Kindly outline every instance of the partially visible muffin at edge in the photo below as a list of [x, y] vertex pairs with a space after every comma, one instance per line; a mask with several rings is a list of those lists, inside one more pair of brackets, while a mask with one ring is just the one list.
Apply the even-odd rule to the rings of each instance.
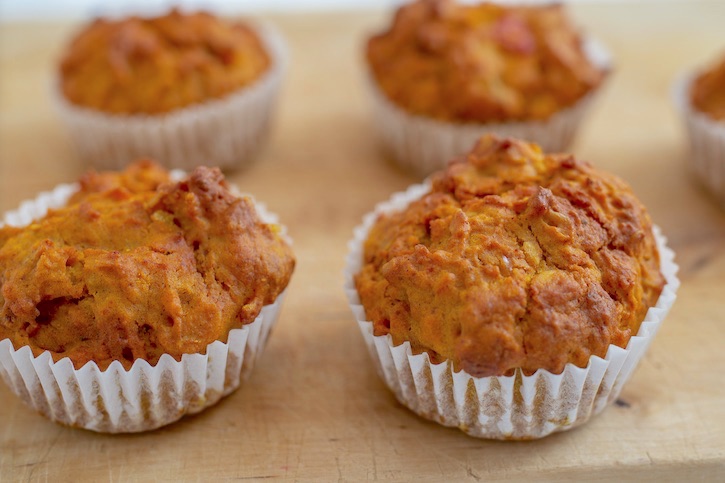
[[414, 353], [428, 352], [433, 363], [450, 360], [456, 370], [464, 370], [475, 377], [510, 375], [519, 367], [528, 375], [541, 368], [559, 374], [568, 362], [584, 368], [592, 355], [604, 356], [610, 343], [622, 347], [636, 334], [648, 308], [655, 304], [664, 285], [649, 215], [624, 182], [566, 154], [544, 154], [537, 145], [489, 136], [482, 138], [470, 153], [450, 163], [447, 169], [433, 176], [431, 191], [400, 212], [383, 215], [374, 224], [365, 243], [362, 269], [355, 277], [356, 288], [375, 336], [390, 334], [396, 346], [408, 340]]
[[697, 178], [700, 184], [706, 188], [721, 207], [725, 209], [725, 54], [721, 54], [707, 65], [687, 69], [679, 76], [674, 85], [673, 98], [687, 132], [690, 150], [685, 160], [689, 168]]
[[696, 75], [689, 90], [688, 94], [693, 106], [699, 111], [705, 114], [714, 120], [723, 122], [725, 119], [725, 54], [718, 61], [714, 63], [707, 69]]
[[223, 96], [254, 82], [269, 68], [270, 58], [257, 34], [244, 23], [225, 22], [205, 12], [183, 14], [176, 9], [167, 14], [153, 18], [131, 17], [119, 20], [97, 19], [78, 34], [67, 48], [60, 64], [60, 81], [63, 95], [74, 104], [114, 114], [158, 114]]
[[48, 350], [55, 361], [67, 355], [77, 369], [92, 360], [103, 370], [116, 359], [128, 370], [137, 358], [154, 365], [164, 353], [178, 360], [183, 354], [203, 352], [213, 340], [225, 341], [230, 330], [253, 322], [264, 305], [272, 302], [286, 288], [295, 264], [291, 249], [275, 226], [261, 222], [250, 199], [231, 194], [219, 170], [201, 167], [179, 182], [171, 182], [166, 171], [147, 161], [132, 166], [124, 173], [90, 173], [81, 180], [80, 189], [65, 206], [23, 228], [0, 227], [0, 306], [0, 340], [9, 338], [15, 347], [29, 346], [36, 355]]

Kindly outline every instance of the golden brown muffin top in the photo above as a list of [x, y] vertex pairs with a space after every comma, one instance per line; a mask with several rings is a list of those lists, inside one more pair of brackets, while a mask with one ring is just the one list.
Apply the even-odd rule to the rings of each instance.
[[389, 99], [410, 113], [451, 121], [488, 123], [493, 122], [545, 119], [563, 108], [573, 104], [601, 83], [605, 74], [589, 61], [583, 51], [581, 38], [570, 23], [561, 5], [528, 6], [510, 7], [488, 3], [464, 5], [451, 0], [419, 0], [399, 8], [389, 30], [371, 38], [367, 47], [367, 59], [378, 85]]
[[242, 23], [229, 23], [207, 13], [184, 14], [174, 10], [164, 16], [153, 18], [133, 17], [117, 21], [98, 19], [82, 30], [67, 48], [60, 64], [60, 81], [63, 94], [72, 103], [108, 113], [119, 114], [158, 114], [224, 96], [254, 82], [269, 68], [270, 59], [261, 41], [252, 29]]
[[690, 89], [690, 95], [692, 103], [698, 110], [706, 114], [716, 120], [721, 120], [725, 119], [725, 56], [719, 62], [703, 72], [694, 79]]
[[375, 335], [391, 334], [395, 346], [409, 340], [415, 353], [428, 352], [433, 362], [451, 360], [456, 370], [462, 369], [476, 377], [508, 375], [520, 367], [528, 375], [541, 368], [559, 374], [567, 362], [585, 368], [591, 355], [604, 357], [610, 343], [624, 348], [632, 335], [636, 334], [648, 308], [655, 304], [665, 282], [659, 270], [659, 258], [648, 213], [624, 182], [566, 154], [543, 154], [537, 145], [511, 139], [491, 137], [483, 137], [469, 154], [452, 162], [447, 169], [434, 175], [430, 192], [400, 212], [381, 215], [369, 232], [364, 248], [363, 267], [354, 282]]
[[288, 284], [295, 262], [290, 246], [280, 237], [279, 227], [261, 222], [251, 199], [231, 195], [219, 169], [198, 167], [186, 179], [172, 184], [165, 170], [148, 162], [134, 165], [123, 173], [89, 173], [81, 180], [81, 189], [65, 206], [23, 228], [0, 227], [0, 340], [9, 338], [16, 348], [28, 345], [36, 355], [47, 349], [56, 361], [67, 355], [78, 369], [89, 361], [95, 361], [102, 370], [118, 359], [127, 370], [137, 358], [155, 365], [165, 352], [178, 360], [186, 353], [204, 353], [207, 345], [216, 340], [226, 341], [229, 331], [254, 321], [264, 304], [272, 303]]

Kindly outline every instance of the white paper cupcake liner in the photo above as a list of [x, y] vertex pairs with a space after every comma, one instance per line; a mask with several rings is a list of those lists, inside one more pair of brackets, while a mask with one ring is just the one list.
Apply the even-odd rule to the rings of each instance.
[[189, 169], [200, 165], [217, 166], [223, 169], [241, 168], [251, 163], [253, 156], [264, 140], [269, 130], [287, 62], [287, 51], [281, 35], [270, 25], [252, 24], [262, 40], [271, 60], [270, 68], [254, 83], [224, 97], [159, 115], [113, 115], [75, 105], [65, 99], [58, 84], [54, 89], [54, 100], [61, 118], [65, 124], [80, 155], [87, 163], [100, 169], [120, 169], [138, 158], [152, 158], [170, 168]]
[[[0, 340], [0, 375], [10, 389], [31, 407], [56, 422], [95, 431], [111, 433], [125, 433], [152, 430], [171, 423], [188, 414], [194, 414], [212, 405], [238, 388], [242, 380], [248, 377], [264, 349], [271, 330], [276, 322], [286, 292], [282, 292], [273, 303], [265, 306], [253, 322], [229, 332], [227, 342], [215, 341], [207, 345], [205, 354], [184, 354], [179, 362], [167, 354], [163, 355], [154, 367], [144, 360], [136, 360], [130, 370], [126, 370], [119, 361], [115, 361], [103, 372], [94, 362], [90, 362], [76, 370], [68, 357], [55, 362], [47, 351], [37, 356], [26, 346], [15, 349], [9, 339]], [[50, 192], [42, 193], [35, 200], [23, 202], [19, 209], [5, 214], [3, 224], [15, 226], [24, 226], [45, 215], [48, 209], [61, 207], [78, 188], [78, 184], [64, 184]], [[260, 217], [266, 223], [276, 223], [276, 216], [268, 212], [262, 204], [254, 202]], [[176, 170], [171, 176], [179, 180], [184, 174]], [[282, 226], [283, 236], [289, 240]]]
[[678, 267], [674, 262], [674, 254], [666, 245], [666, 240], [657, 227], [653, 229], [661, 261], [660, 269], [666, 280], [666, 284], [655, 306], [649, 309], [636, 335], [632, 337], [625, 349], [610, 345], [604, 358], [592, 356], [584, 369], [568, 363], [561, 374], [554, 374], [542, 369], [527, 377], [519, 370], [512, 376], [474, 377], [464, 371], [454, 372], [451, 361], [432, 364], [427, 353], [413, 354], [409, 341], [395, 347], [390, 335], [374, 336], [372, 322], [368, 320], [354, 284], [354, 276], [362, 269], [364, 240], [379, 214], [399, 211], [429, 191], [429, 184], [412, 185], [407, 191], [395, 194], [364, 217], [362, 224], [355, 229], [344, 271], [346, 292], [351, 309], [358, 323], [378, 373], [400, 402], [419, 415], [446, 426], [457, 427], [471, 436], [494, 439], [535, 439], [580, 425], [603, 410], [605, 406], [615, 400], [654, 337], [675, 299], [679, 281], [676, 276]]
[[[562, 110], [545, 120], [537, 121], [494, 123], [458, 123], [446, 122], [423, 116], [410, 114], [390, 101], [370, 74], [366, 82], [372, 103], [373, 115], [380, 140], [385, 148], [399, 165], [422, 176], [446, 166], [448, 161], [468, 151], [483, 134], [490, 133], [537, 142], [546, 152], [559, 152], [565, 150], [571, 143], [596, 94], [601, 90], [601, 86], [588, 94], [572, 106]], [[612, 63], [610, 55], [603, 45], [590, 37], [584, 43], [584, 51], [591, 62], [605, 72], [610, 71]]]
[[707, 115], [697, 110], [692, 106], [690, 98], [690, 86], [696, 75], [681, 74], [673, 85], [672, 94], [674, 103], [681, 116], [688, 134], [690, 150], [689, 163], [690, 168], [697, 178], [716, 198], [722, 207], [725, 208], [725, 122], [714, 120]]

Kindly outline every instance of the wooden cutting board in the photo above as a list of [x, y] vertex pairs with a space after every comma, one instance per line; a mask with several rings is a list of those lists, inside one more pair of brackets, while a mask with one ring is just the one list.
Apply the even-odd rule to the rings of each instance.
[[[478, 440], [418, 418], [397, 403], [375, 373], [341, 288], [343, 260], [352, 229], [375, 203], [416, 181], [381, 157], [363, 90], [361, 45], [367, 33], [381, 26], [385, 16], [382, 12], [270, 16], [288, 38], [292, 59], [272, 137], [253, 167], [230, 178], [278, 213], [294, 238], [298, 264], [278, 326], [256, 371], [240, 390], [206, 412], [149, 434], [112, 436], [61, 427], [32, 412], [0, 383], [0, 480], [204, 480], [286, 478], [304, 481], [357, 480], [484, 480], [505, 478], [558, 480], [619, 479], [688, 481], [696, 476], [707, 482], [725, 478], [725, 215], [687, 174], [687, 142], [670, 101], [669, 90], [676, 72], [725, 52], [725, 2], [690, 1], [595, 4], [575, 7], [576, 19], [612, 49], [617, 66], [572, 150], [579, 156], [628, 180], [670, 240], [681, 268], [682, 287], [672, 312], [616, 405], [581, 428], [537, 441], [519, 443]], [[0, 212], [60, 183], [74, 180], [84, 171], [53, 111], [49, 94], [53, 70], [61, 47], [76, 25], [23, 23], [0, 25]]]

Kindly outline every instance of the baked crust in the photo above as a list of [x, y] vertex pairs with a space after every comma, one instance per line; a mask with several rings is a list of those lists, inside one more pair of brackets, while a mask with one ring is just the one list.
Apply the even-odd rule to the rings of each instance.
[[692, 104], [699, 110], [715, 120], [721, 120], [725, 119], [725, 56], [719, 62], [713, 65], [695, 78], [690, 89], [690, 96]]
[[447, 360], [476, 377], [508, 375], [519, 367], [528, 375], [541, 368], [559, 374], [568, 362], [585, 368], [591, 355], [604, 356], [610, 344], [625, 347], [632, 335], [636, 334], [648, 308], [655, 304], [664, 284], [649, 215], [625, 183], [565, 154], [543, 154], [537, 145], [515, 140], [484, 136], [469, 154], [452, 162], [447, 169], [433, 176], [431, 191], [400, 212], [380, 215], [365, 241], [363, 267], [354, 280], [368, 319], [373, 322], [375, 335], [391, 335], [395, 346], [409, 340], [414, 353], [427, 352], [435, 363]]
[[183, 14], [174, 9], [166, 15], [154, 18], [132, 17], [116, 21], [98, 19], [82, 30], [67, 47], [60, 64], [60, 85], [63, 95], [74, 104], [113, 114], [157, 114], [222, 97], [254, 82], [268, 69], [271, 61], [261, 41], [253, 30], [245, 24], [225, 22], [207, 13]]
[[262, 223], [250, 199], [230, 194], [220, 170], [198, 167], [186, 179], [173, 184], [164, 170], [147, 162], [133, 165], [125, 173], [89, 173], [82, 178], [80, 191], [65, 206], [24, 228], [0, 227], [0, 339], [9, 338], [16, 348], [28, 345], [36, 355], [46, 350], [57, 360], [68, 355], [77, 369], [92, 360], [103, 370], [115, 359], [128, 369], [136, 359], [143, 359], [154, 365], [164, 352], [179, 360], [184, 353], [204, 353], [207, 345], [216, 340], [226, 341], [229, 330], [251, 323], [265, 304], [272, 303], [288, 284], [295, 262], [290, 246], [280, 236], [279, 227]]
[[562, 5], [524, 6], [510, 7], [488, 3], [466, 5], [450, 0], [419, 0], [399, 7], [389, 30], [372, 37], [367, 43], [367, 60], [375, 82], [388, 98], [408, 112], [447, 121], [480, 123], [546, 119], [564, 108], [572, 105], [600, 84], [606, 74], [590, 62], [583, 51], [581, 38], [570, 23]]

